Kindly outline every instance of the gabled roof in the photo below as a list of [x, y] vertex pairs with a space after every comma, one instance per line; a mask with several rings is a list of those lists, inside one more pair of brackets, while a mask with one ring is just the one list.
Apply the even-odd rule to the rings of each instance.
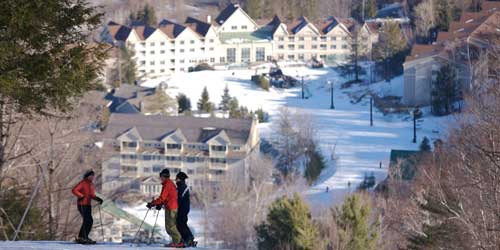
[[156, 30], [156, 29], [150, 26], [133, 26], [133, 28], [134, 30], [141, 40], [145, 40], [146, 39], [153, 34]]
[[182, 25], [176, 23], [166, 19], [163, 19], [159, 24], [159, 29], [170, 38], [172, 39], [175, 38], [183, 32], [186, 27]]
[[[128, 37], [130, 34], [131, 30], [130, 28], [126, 26], [120, 25], [118, 29], [116, 30], [114, 35], [111, 35], [115, 38], [114, 39], [121, 41], [125, 41]], [[118, 27], [116, 26], [110, 26], [113, 27]], [[110, 32], [111, 34], [111, 29]]]
[[316, 28], [306, 17], [302, 16], [302, 17], [295, 19], [292, 23], [288, 24], [287, 25], [288, 32], [292, 34], [296, 34], [309, 25], [312, 25], [316, 30]]
[[190, 28], [198, 34], [203, 37], [206, 36], [206, 35], [210, 29], [211, 26], [212, 25], [205, 22], [199, 20], [195, 18], [189, 17], [188, 17], [185, 22], [185, 25]]
[[220, 25], [224, 23], [227, 19], [234, 14], [239, 7], [239, 5], [235, 4], [230, 4], [216, 17], [215, 21]]
[[132, 141], [135, 141], [142, 140], [142, 138], [139, 132], [136, 127], [132, 127], [124, 132], [118, 136], [117, 137], [118, 140], [124, 140], [126, 141], [128, 139]]
[[180, 129], [188, 142], [204, 142], [216, 135], [223, 129], [233, 144], [245, 144], [249, 137], [253, 121], [250, 119], [234, 119], [212, 118], [205, 118], [181, 116], [144, 115], [142, 114], [114, 114], [110, 116], [109, 122], [103, 135], [105, 139], [115, 139], [132, 128], [136, 128], [143, 140], [152, 141], [160, 141], [167, 134], [171, 133], [176, 130]]
[[405, 62], [406, 62], [422, 58], [439, 54], [444, 48], [442, 45], [434, 44], [429, 45], [425, 44], [426, 45], [420, 44], [415, 44], [412, 48], [411, 55], [407, 56]]

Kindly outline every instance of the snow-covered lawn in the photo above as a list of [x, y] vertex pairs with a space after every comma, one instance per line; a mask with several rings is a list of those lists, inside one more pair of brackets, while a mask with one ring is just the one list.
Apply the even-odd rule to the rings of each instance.
[[[345, 81], [330, 68], [314, 69], [303, 67], [284, 67], [283, 73], [294, 76], [305, 76], [305, 83], [309, 98], [301, 100], [301, 88], [287, 89], [272, 88], [268, 93], [255, 86], [249, 79], [256, 70], [241, 70], [209, 71], [179, 74], [175, 75], [170, 78], [158, 79], [145, 82], [144, 86], [152, 87], [162, 81], [168, 82], [168, 93], [173, 96], [183, 92], [190, 98], [194, 109], [204, 86], [208, 89], [211, 101], [217, 104], [220, 102], [224, 87], [228, 85], [230, 94], [237, 97], [241, 105], [246, 106], [251, 110], [262, 108], [271, 115], [271, 122], [260, 125], [262, 138], [270, 138], [272, 133], [270, 124], [281, 106], [285, 106], [311, 116], [318, 132], [318, 138], [321, 150], [328, 161], [328, 168], [324, 170], [317, 183], [304, 192], [307, 199], [315, 209], [319, 209], [336, 205], [363, 180], [364, 176], [373, 174], [379, 182], [386, 178], [391, 149], [416, 149], [424, 136], [434, 139], [442, 136], [448, 125], [448, 117], [434, 117], [426, 115], [419, 121], [417, 133], [418, 143], [412, 143], [413, 129], [412, 119], [410, 113], [386, 116], [374, 109], [374, 126], [370, 127], [369, 98], [353, 104], [347, 92], [361, 92], [370, 90], [376, 93], [388, 95], [402, 95], [403, 77], [398, 77], [389, 83], [382, 82], [372, 84], [369, 88], [365, 86], [354, 86], [348, 89], [340, 89], [340, 84]], [[334, 96], [335, 110], [330, 109], [330, 87], [326, 84], [328, 80], [334, 81]], [[335, 162], [331, 157], [333, 148], [335, 151]], [[382, 162], [382, 168], [378, 167]], [[329, 192], [325, 192], [328, 186]]]

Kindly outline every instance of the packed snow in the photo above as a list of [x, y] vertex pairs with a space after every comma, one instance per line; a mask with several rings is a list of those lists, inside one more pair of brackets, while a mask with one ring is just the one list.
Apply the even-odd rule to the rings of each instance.
[[[134, 245], [125, 243], [121, 244], [117, 243], [99, 243], [95, 245], [82, 245], [71, 242], [57, 241], [0, 241], [0, 249], [3, 250], [66, 250], [90, 250], [88, 249], [97, 250], [157, 250], [161, 249], [166, 250], [178, 249], [176, 248], [167, 248], [160, 244], [145, 245], [141, 245], [135, 244]], [[189, 249], [210, 250], [207, 248], [198, 248], [182, 248], [185, 249]]]
[[[384, 115], [374, 108], [373, 121], [374, 125], [370, 127], [369, 97], [362, 99], [358, 102], [352, 102], [351, 94], [358, 92], [372, 92], [382, 96], [390, 95], [401, 96], [403, 91], [403, 77], [396, 77], [390, 82], [381, 82], [341, 89], [340, 84], [346, 81], [331, 68], [313, 69], [302, 66], [297, 67], [282, 65], [283, 73], [300, 79], [304, 78], [307, 99], [301, 99], [301, 86], [291, 89], [272, 88], [267, 92], [259, 88], [249, 80], [252, 74], [266, 72], [271, 65], [263, 65], [256, 69], [246, 70], [207, 71], [177, 74], [170, 77], [160, 78], [144, 82], [142, 86], [153, 87], [162, 82], [168, 83], [167, 93], [173, 97], [182, 92], [189, 97], [194, 110], [204, 86], [208, 89], [210, 100], [216, 104], [220, 102], [223, 89], [228, 86], [230, 95], [237, 97], [241, 105], [253, 110], [261, 108], [270, 114], [270, 123], [260, 124], [261, 138], [272, 139], [272, 124], [280, 107], [284, 106], [310, 116], [316, 126], [320, 148], [328, 162], [328, 167], [323, 172], [316, 184], [303, 192], [313, 208], [323, 208], [339, 204], [349, 192], [353, 191], [366, 175], [374, 175], [378, 183], [386, 178], [391, 149], [416, 150], [425, 135], [431, 140], [443, 137], [443, 131], [447, 130], [449, 117], [434, 117], [427, 114], [419, 120], [417, 128], [417, 143], [412, 143], [413, 129], [412, 115], [408, 113]], [[334, 99], [335, 109], [330, 109], [330, 86], [329, 81], [334, 83]]]

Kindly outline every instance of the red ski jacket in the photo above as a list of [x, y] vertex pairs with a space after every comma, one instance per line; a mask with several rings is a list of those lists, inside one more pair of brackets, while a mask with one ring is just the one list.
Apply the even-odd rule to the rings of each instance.
[[164, 205], [166, 210], [174, 210], [178, 208], [178, 196], [175, 184], [169, 179], [166, 179], [162, 184], [162, 190], [160, 195], [161, 196], [151, 202], [155, 205]]
[[93, 182], [87, 179], [84, 179], [78, 183], [72, 190], [73, 194], [78, 197], [78, 205], [91, 205], [91, 199], [95, 199], [96, 198], [94, 186]]

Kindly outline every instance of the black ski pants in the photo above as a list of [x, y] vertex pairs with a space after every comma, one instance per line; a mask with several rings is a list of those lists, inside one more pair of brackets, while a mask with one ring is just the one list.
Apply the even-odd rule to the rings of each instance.
[[92, 213], [92, 209], [91, 205], [78, 205], [78, 210], [80, 213], [83, 219], [82, 225], [79, 232], [79, 238], [84, 239], [88, 239], [88, 236], [92, 228], [93, 222]]
[[181, 235], [182, 239], [183, 242], [186, 243], [190, 241], [194, 240], [194, 238], [187, 224], [188, 220], [188, 218], [187, 214], [182, 213], [184, 214], [178, 214], [176, 220], [176, 225], [178, 230]]

